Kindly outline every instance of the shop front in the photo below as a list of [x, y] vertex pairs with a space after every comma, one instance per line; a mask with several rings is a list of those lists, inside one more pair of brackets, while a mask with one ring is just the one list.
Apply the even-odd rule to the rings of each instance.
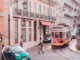
[[44, 37], [48, 34], [50, 34], [50, 26], [53, 24], [51, 22], [47, 21], [40, 21], [40, 40], [43, 39], [44, 39]]

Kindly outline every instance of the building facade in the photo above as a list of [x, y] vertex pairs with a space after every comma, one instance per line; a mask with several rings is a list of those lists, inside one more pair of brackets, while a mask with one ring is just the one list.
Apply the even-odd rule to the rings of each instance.
[[[2, 47], [2, 46], [4, 43], [4, 1], [2, 1], [0, 0], [0, 52]], [[1, 39], [3, 39], [2, 41], [1, 43]]]
[[72, 0], [57, 0], [58, 3], [57, 10], [58, 19], [56, 20], [58, 23], [62, 23], [69, 26], [71, 29], [72, 30], [74, 28], [76, 16], [78, 16], [78, 12], [77, 12], [79, 9], [79, 3], [78, 2], [80, 1]]
[[9, 14], [8, 12], [9, 16], [8, 14], [9, 19], [8, 24], [8, 32], [9, 30], [8, 34], [9, 38], [8, 42], [9, 40], [9, 45], [13, 45], [17, 44], [15, 45], [20, 45], [21, 41], [23, 44], [23, 48], [29, 48], [37, 44], [38, 44], [39, 40], [43, 40], [45, 35], [50, 33], [50, 26], [53, 25], [56, 19], [56, 15], [55, 10], [56, 12], [55, 7], [56, 3], [55, 0], [49, 0], [51, 1], [45, 0], [14, 0], [12, 1], [8, 1], [10, 2], [9, 9]]

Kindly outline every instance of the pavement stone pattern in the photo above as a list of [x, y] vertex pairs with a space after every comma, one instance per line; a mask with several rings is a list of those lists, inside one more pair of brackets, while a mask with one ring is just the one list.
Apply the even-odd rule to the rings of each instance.
[[27, 50], [27, 51], [30, 55], [32, 60], [80, 60], [80, 53], [78, 53], [74, 52], [69, 49], [69, 46], [66, 47], [61, 49], [51, 49], [51, 44], [49, 43], [45, 43], [43, 49], [44, 47], [43, 51], [44, 49], [44, 54], [40, 53], [42, 54], [38, 54], [37, 50], [37, 46], [35, 46]]

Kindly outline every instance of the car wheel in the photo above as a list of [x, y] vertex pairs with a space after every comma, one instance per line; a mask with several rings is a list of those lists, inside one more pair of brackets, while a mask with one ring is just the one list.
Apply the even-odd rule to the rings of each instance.
[[4, 60], [4, 59], [2, 55], [1, 59]]
[[15, 60], [15, 58], [12, 58], [12, 60]]

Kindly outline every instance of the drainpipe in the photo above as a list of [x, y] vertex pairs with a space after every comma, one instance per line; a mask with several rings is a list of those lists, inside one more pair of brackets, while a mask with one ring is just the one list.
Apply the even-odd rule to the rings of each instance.
[[10, 47], [10, 13], [8, 16], [8, 35], [9, 43], [8, 43]]

